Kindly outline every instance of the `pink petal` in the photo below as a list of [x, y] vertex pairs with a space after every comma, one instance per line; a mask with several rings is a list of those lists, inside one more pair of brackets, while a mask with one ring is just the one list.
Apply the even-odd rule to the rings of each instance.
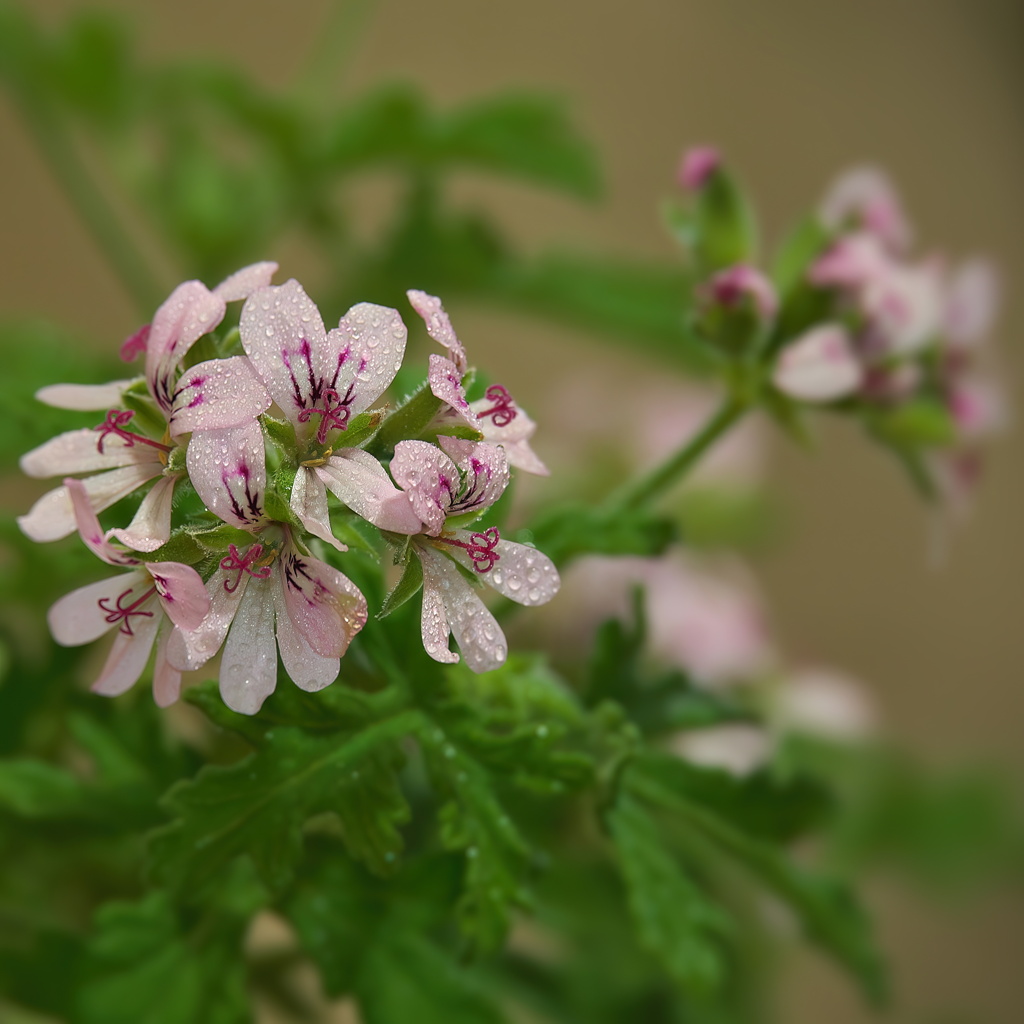
[[960, 437], [970, 439], [984, 438], [998, 432], [1006, 427], [1010, 419], [1005, 392], [994, 379], [975, 376], [960, 376], [950, 388], [947, 401]]
[[367, 409], [389, 386], [400, 368], [406, 347], [407, 330], [397, 310], [366, 302], [353, 306], [339, 322], [339, 327], [329, 332], [328, 342], [336, 351], [349, 351], [349, 356], [326, 385], [342, 396], [351, 417]]
[[224, 299], [212, 293], [200, 281], [191, 281], [180, 284], [154, 315], [147, 345], [145, 374], [151, 394], [166, 416], [171, 410], [177, 369], [188, 350], [199, 338], [213, 330], [222, 321], [226, 308]]
[[140, 559], [130, 555], [111, 543], [108, 537], [102, 530], [83, 481], [71, 478], [66, 478], [64, 484], [72, 504], [78, 531], [85, 544], [101, 559], [111, 565], [132, 566], [140, 564]]
[[842, 229], [851, 220], [878, 238], [893, 251], [902, 252], [909, 248], [912, 240], [912, 232], [895, 189], [887, 176], [876, 168], [865, 166], [851, 169], [840, 177], [832, 186], [822, 204], [820, 216], [826, 226], [836, 230]]
[[[560, 577], [552, 561], [537, 549], [518, 543], [502, 540], [494, 548], [500, 558], [490, 571], [481, 575], [482, 580], [510, 599], [524, 606], [535, 606], [547, 603], [557, 594], [560, 586]], [[453, 548], [451, 553], [455, 558], [466, 554], [463, 549]], [[472, 568], [472, 562], [467, 559], [458, 558]], [[467, 531], [456, 531], [457, 535], [465, 535]]]
[[160, 635], [157, 645], [153, 681], [153, 694], [155, 703], [161, 708], [165, 708], [176, 702], [180, 696], [181, 682], [181, 672], [174, 667], [168, 659], [168, 649], [169, 639], [173, 634], [171, 630], [165, 629]]
[[111, 408], [120, 406], [123, 391], [135, 382], [131, 380], [122, 380], [100, 385], [58, 384], [44, 387], [37, 391], [35, 397], [42, 402], [53, 407], [77, 411], [105, 411]]
[[[74, 509], [66, 485], [49, 492], [38, 499], [27, 514], [17, 518], [18, 525], [27, 536], [38, 542], [57, 540], [70, 535], [76, 528]], [[162, 472], [163, 466], [158, 462], [129, 466], [99, 474], [81, 481], [89, 497], [92, 508], [97, 512], [104, 510], [134, 491], [143, 484]]]
[[124, 340], [120, 346], [119, 355], [120, 359], [127, 363], [134, 361], [138, 356], [147, 350], [149, 336], [151, 329], [151, 323], [143, 325], [135, 332]]
[[198, 628], [211, 608], [211, 599], [198, 572], [192, 567], [177, 562], [149, 562], [146, 567], [152, 578], [165, 613], [174, 624], [184, 630], [193, 630]]
[[[119, 630], [100, 676], [91, 686], [93, 692], [108, 696], [116, 696], [128, 690], [139, 678], [146, 666], [160, 623], [160, 614], [154, 614], [150, 617], [137, 619], [133, 624], [133, 634], [129, 635]], [[150, 605], [150, 609], [156, 611], [158, 606], [154, 600]]]
[[871, 282], [864, 290], [861, 300], [862, 310], [879, 336], [886, 354], [903, 355], [915, 353], [935, 339], [941, 328], [942, 310], [941, 282], [936, 264], [925, 263], [917, 266], [901, 266], [893, 269], [885, 277]]
[[813, 284], [825, 287], [860, 289], [878, 280], [884, 280], [893, 270], [895, 263], [875, 236], [865, 232], [860, 232], [840, 239], [810, 267], [808, 277]]
[[86, 428], [62, 434], [23, 455], [20, 460], [20, 467], [27, 475], [38, 478], [75, 473], [84, 473], [131, 465], [150, 465], [159, 473], [165, 465], [159, 460], [158, 450], [144, 444], [133, 444], [129, 446], [123, 438], [109, 435], [102, 440], [103, 451], [99, 451], [100, 434], [92, 429]]
[[277, 563], [276, 569], [285, 607], [293, 625], [317, 654], [327, 658], [337, 658], [343, 655], [352, 639], [365, 624], [367, 616], [366, 600], [356, 586], [340, 571], [314, 558], [302, 555], [293, 549], [286, 549]]
[[784, 348], [780, 354], [772, 375], [773, 382], [780, 391], [798, 400], [810, 402], [830, 402], [856, 392], [864, 380], [864, 371], [853, 349], [847, 331], [842, 326], [827, 324], [812, 329]]
[[217, 570], [207, 582], [206, 589], [210, 599], [210, 610], [199, 626], [192, 630], [175, 629], [169, 642], [168, 656], [174, 666], [183, 671], [195, 670], [203, 665], [219, 651], [228, 633], [229, 628], [237, 612], [250, 576], [243, 572], [235, 589], [230, 591], [225, 587], [231, 578], [223, 570]]
[[407, 535], [419, 533], [423, 528], [423, 522], [415, 511], [409, 494], [395, 487], [382, 465], [370, 454], [360, 449], [344, 448], [336, 452], [325, 464], [315, 469], [316, 475], [348, 508], [380, 529]]
[[[110, 620], [108, 611], [100, 607], [101, 601], [113, 608], [122, 594], [129, 594], [134, 588], [139, 588], [138, 597], [150, 586], [149, 576], [142, 572], [133, 572], [104, 579], [77, 589], [61, 598], [49, 609], [47, 617], [51, 632], [57, 643], [63, 646], [79, 646], [94, 641], [113, 627], [114, 622]], [[129, 596], [127, 603], [132, 603]]]
[[[551, 473], [533, 451], [528, 441], [536, 431], [536, 425], [510, 397], [505, 408], [496, 410], [494, 398], [484, 398], [469, 404], [476, 417], [485, 442], [501, 446], [505, 451], [511, 465], [533, 474], [547, 476]], [[504, 422], [508, 413], [512, 414], [511, 420]]]
[[334, 682], [339, 673], [340, 657], [325, 657], [315, 652], [304, 635], [292, 620], [285, 594], [284, 587], [274, 587], [276, 610], [276, 626], [278, 647], [285, 670], [289, 677], [299, 688], [309, 692], [319, 691]]
[[434, 660], [447, 663], [455, 660], [447, 649], [447, 632], [450, 627], [468, 667], [477, 674], [500, 667], [507, 657], [507, 646], [503, 632], [493, 616], [453, 563], [432, 547], [417, 547], [423, 568], [424, 578], [421, 630], [425, 649]]
[[760, 317], [767, 320], [774, 317], [778, 309], [778, 297], [771, 281], [757, 268], [744, 264], [738, 264], [716, 273], [707, 284], [706, 289], [710, 300], [717, 304], [729, 308], [737, 306], [745, 300], [750, 300]]
[[460, 375], [464, 374], [467, 367], [467, 360], [464, 348], [455, 333], [439, 298], [418, 290], [409, 290], [406, 294], [415, 311], [425, 320], [428, 335], [448, 350]]
[[277, 586], [272, 580], [252, 579], [234, 617], [223, 653], [219, 680], [221, 697], [231, 709], [243, 714], [255, 714], [275, 688], [277, 679], [277, 649], [274, 637], [274, 600], [272, 587]]
[[247, 358], [242, 355], [223, 359], [216, 359], [198, 364], [185, 372], [179, 380], [174, 395], [173, 410], [168, 420], [172, 436], [199, 430], [215, 430], [239, 427], [255, 419], [269, 408], [272, 400]]
[[258, 422], [254, 421], [245, 426], [219, 431], [201, 431], [193, 434], [188, 444], [186, 463], [192, 484], [208, 509], [227, 523], [248, 529], [258, 525], [264, 519], [263, 498], [266, 487], [266, 472], [263, 434]]
[[427, 442], [409, 440], [398, 442], [389, 468], [395, 480], [408, 496], [415, 514], [423, 521], [423, 532], [433, 535], [440, 533], [448, 513], [448, 509], [462, 487], [458, 468], [445, 453]]
[[324, 481], [317, 475], [317, 470], [312, 467], [299, 466], [294, 480], [290, 498], [290, 508], [297, 516], [307, 531], [340, 551], [346, 551], [347, 547], [334, 537], [332, 531]]
[[428, 373], [428, 383], [434, 396], [449, 406], [471, 427], [479, 430], [479, 422], [466, 397], [462, 381], [462, 375], [455, 363], [445, 357], [432, 353], [429, 358]]
[[315, 407], [322, 391], [325, 376], [336, 374], [347, 354], [328, 343], [322, 319], [316, 306], [294, 278], [283, 285], [258, 289], [247, 299], [241, 315], [240, 326], [242, 344], [256, 371], [274, 400], [290, 420], [297, 425], [299, 412]]
[[170, 538], [173, 489], [180, 478], [178, 473], [161, 478], [147, 493], [128, 528], [116, 528], [108, 531], [108, 536], [115, 538], [134, 551], [152, 552], [167, 542]]
[[230, 302], [245, 299], [255, 290], [269, 285], [278, 268], [278, 263], [266, 261], [256, 263], [241, 269], [228, 277], [213, 289], [214, 294], [218, 296], [225, 302]]
[[988, 335], [993, 325], [998, 311], [1000, 290], [998, 273], [994, 265], [986, 259], [977, 258], [964, 262], [956, 271], [948, 283], [944, 318], [947, 340], [956, 348], [971, 348]]
[[438, 437], [438, 444], [451, 458], [464, 477], [466, 492], [458, 498], [448, 511], [448, 515], [490, 507], [499, 499], [507, 487], [510, 479], [507, 455], [503, 449], [492, 444], [470, 441], [448, 436]]
[[699, 191], [721, 164], [721, 156], [716, 148], [709, 146], [697, 146], [686, 151], [680, 163], [677, 178], [680, 187], [688, 191]]

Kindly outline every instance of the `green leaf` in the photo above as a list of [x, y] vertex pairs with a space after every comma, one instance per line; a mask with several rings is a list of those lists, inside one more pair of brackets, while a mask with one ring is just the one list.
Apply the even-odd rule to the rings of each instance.
[[218, 921], [214, 927], [190, 932], [182, 926], [167, 894], [156, 890], [138, 903], [110, 903], [97, 913], [95, 935], [88, 944], [81, 965], [82, 979], [73, 1001], [72, 1024], [220, 1024], [244, 1024], [252, 1018], [245, 992], [244, 960], [241, 954], [243, 923]]
[[735, 180], [726, 170], [720, 168], [711, 174], [697, 193], [694, 209], [694, 260], [701, 276], [707, 276], [736, 264], [754, 262], [757, 249], [757, 228], [752, 209]]
[[921, 398], [905, 402], [891, 409], [875, 411], [865, 418], [868, 427], [876, 437], [893, 446], [911, 449], [950, 445], [956, 440], [957, 432], [952, 416], [944, 403], [929, 398]]
[[383, 619], [395, 611], [418, 593], [422, 587], [423, 581], [422, 565], [418, 556], [412, 555], [407, 559], [402, 576], [387, 596], [377, 618]]
[[644, 507], [619, 509], [573, 503], [559, 506], [540, 517], [533, 526], [532, 537], [538, 548], [543, 551], [557, 564], [562, 565], [584, 554], [635, 555], [649, 556], [660, 554], [677, 538], [678, 528], [673, 521]]
[[[162, 801], [174, 820], [153, 835], [149, 846], [153, 873], [172, 887], [191, 891], [213, 878], [238, 856], [250, 855], [262, 879], [275, 890], [290, 880], [302, 850], [302, 826], [308, 818], [323, 811], [338, 810], [338, 787], [384, 744], [389, 744], [416, 729], [423, 719], [417, 711], [405, 711], [345, 735], [311, 736], [298, 729], [281, 726], [265, 733], [261, 749], [231, 767], [207, 766], [194, 779], [176, 784]], [[393, 819], [393, 807], [385, 807], [382, 816]], [[386, 833], [392, 826], [382, 822], [379, 829]]]
[[584, 198], [596, 198], [601, 190], [600, 173], [593, 148], [576, 133], [561, 102], [551, 97], [523, 95], [505, 95], [475, 102], [442, 118], [437, 129], [436, 151], [440, 159], [526, 180]]
[[810, 267], [830, 243], [832, 236], [817, 217], [809, 217], [798, 224], [784, 239], [780, 245], [773, 261], [771, 275], [783, 307], [789, 301], [796, 290], [806, 286], [807, 273]]
[[398, 442], [419, 437], [435, 418], [441, 407], [441, 401], [435, 397], [426, 382], [385, 418], [367, 450], [379, 457], [389, 457]]
[[816, 876], [799, 868], [780, 851], [708, 807], [692, 799], [689, 793], [672, 788], [641, 759], [630, 763], [623, 773], [622, 786], [643, 799], [672, 813], [680, 825], [696, 831], [720, 853], [738, 862], [764, 887], [787, 905], [800, 922], [807, 937], [845, 966], [860, 983], [865, 994], [876, 1004], [884, 1002], [887, 988], [884, 969], [872, 937], [868, 920], [854, 896], [846, 886], [834, 880]]
[[146, 553], [139, 551], [139, 557], [146, 561], [170, 561], [182, 563], [188, 565], [194, 565], [208, 556], [209, 551], [196, 535], [186, 530], [182, 530], [174, 533], [167, 542], [154, 551]]
[[728, 919], [687, 872], [682, 863], [666, 849], [657, 826], [638, 801], [627, 792], [620, 792], [613, 807], [605, 813], [605, 821], [614, 844], [620, 868], [627, 887], [629, 905], [640, 940], [649, 951], [660, 959], [670, 976], [685, 989], [706, 993], [718, 987], [723, 980], [725, 968], [721, 940], [728, 930]]

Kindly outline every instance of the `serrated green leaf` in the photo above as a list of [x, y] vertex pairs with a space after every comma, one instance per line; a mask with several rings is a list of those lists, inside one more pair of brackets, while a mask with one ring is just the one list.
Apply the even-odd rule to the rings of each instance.
[[297, 449], [297, 445], [294, 426], [290, 421], [283, 421], [267, 415], [262, 415], [261, 422], [263, 429], [271, 442], [282, 448], [285, 452], [294, 453]]
[[251, 857], [261, 877], [273, 889], [279, 889], [290, 880], [302, 850], [301, 827], [315, 813], [336, 809], [337, 786], [378, 748], [416, 730], [423, 722], [420, 712], [405, 711], [346, 735], [312, 736], [296, 728], [279, 727], [265, 733], [261, 749], [231, 767], [207, 766], [192, 780], [180, 782], [169, 791], [162, 803], [174, 820], [151, 836], [150, 857], [153, 873], [172, 887], [192, 891], [219, 874], [233, 859], [244, 854]]
[[157, 890], [138, 903], [112, 903], [101, 908], [97, 915], [95, 935], [87, 945], [81, 967], [81, 980], [73, 999], [72, 1024], [219, 1024], [244, 1024], [252, 1018], [245, 992], [244, 961], [240, 953], [244, 924], [218, 922], [220, 926], [191, 934], [182, 925], [167, 895]]
[[151, 552], [138, 552], [139, 557], [146, 561], [169, 561], [182, 563], [188, 565], [194, 565], [208, 556], [208, 549], [199, 541], [195, 534], [188, 531], [176, 531], [165, 544]]
[[419, 558], [414, 555], [407, 559], [402, 576], [387, 596], [377, 617], [383, 619], [398, 609], [419, 592], [422, 587], [423, 581], [422, 565]]
[[661, 960], [670, 976], [685, 989], [708, 993], [721, 985], [725, 971], [721, 941], [728, 930], [729, 920], [691, 877], [682, 863], [668, 851], [656, 825], [638, 801], [627, 792], [620, 792], [613, 807], [606, 812], [605, 820], [614, 844], [620, 868], [627, 887], [629, 905], [640, 940], [647, 949]]

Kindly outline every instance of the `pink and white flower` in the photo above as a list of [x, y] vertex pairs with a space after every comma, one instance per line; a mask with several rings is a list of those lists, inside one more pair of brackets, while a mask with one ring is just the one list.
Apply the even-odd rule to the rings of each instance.
[[850, 227], [864, 230], [877, 238], [893, 253], [902, 253], [909, 249], [912, 241], [912, 230], [895, 188], [887, 176], [874, 166], [854, 167], [842, 175], [830, 188], [820, 208], [820, 219], [825, 226], [837, 231]]
[[447, 426], [461, 423], [480, 431], [484, 441], [504, 448], [512, 465], [535, 475], [548, 475], [549, 471], [533, 451], [529, 442], [537, 426], [517, 404], [505, 387], [499, 384], [491, 385], [483, 398], [469, 403], [462, 382], [468, 367], [465, 349], [456, 334], [439, 298], [417, 290], [408, 290], [407, 295], [413, 308], [425, 321], [428, 334], [448, 351], [448, 356], [432, 354], [429, 361], [428, 382], [433, 394], [445, 404], [437, 422], [439, 433]]
[[118, 629], [114, 644], [101, 673], [92, 686], [94, 692], [112, 696], [124, 692], [136, 682], [147, 664], [153, 644], [157, 643], [153, 690], [157, 705], [168, 706], [179, 696], [181, 675], [166, 657], [171, 625], [189, 630], [200, 625], [210, 608], [210, 600], [199, 575], [192, 567], [173, 562], [143, 562], [112, 543], [110, 533], [103, 533], [82, 481], [68, 478], [65, 483], [83, 541], [104, 561], [133, 571], [81, 587], [57, 601], [48, 612], [48, 620], [55, 640], [66, 647], [90, 643], [117, 625]]
[[502, 629], [458, 566], [515, 602], [530, 607], [546, 603], [558, 592], [560, 580], [552, 561], [534, 548], [502, 539], [497, 528], [473, 531], [448, 524], [451, 518], [464, 523], [485, 512], [501, 495], [509, 481], [508, 458], [502, 447], [441, 436], [443, 451], [425, 442], [411, 440], [398, 443], [390, 470], [423, 523], [422, 532], [412, 537], [411, 546], [423, 569], [421, 633], [426, 652], [436, 661], [454, 664], [460, 657], [449, 649], [449, 637], [453, 634], [468, 667], [476, 673], [498, 668], [507, 658], [507, 645]]
[[775, 387], [790, 397], [807, 402], [831, 402], [858, 392], [864, 381], [864, 370], [846, 329], [838, 324], [822, 324], [811, 329], [783, 348], [778, 358], [771, 377]]
[[[154, 551], [169, 539], [172, 493], [181, 474], [168, 471], [168, 458], [177, 437], [188, 432], [232, 428], [254, 419], [270, 405], [269, 399], [252, 385], [257, 382], [248, 361], [242, 357], [206, 361], [179, 375], [181, 361], [193, 344], [222, 321], [227, 302], [240, 299], [269, 280], [278, 265], [263, 262], [237, 272], [211, 291], [198, 280], [181, 284], [156, 312], [152, 323], [138, 332], [124, 346], [131, 356], [146, 350], [145, 376], [148, 389], [168, 428], [159, 442], [128, 429], [135, 413], [116, 408], [131, 380], [96, 386], [58, 385], [43, 389], [37, 397], [57, 407], [80, 410], [109, 409], [106, 419], [93, 430], [86, 429], [64, 433], [23, 456], [21, 466], [26, 475], [41, 477], [96, 471], [83, 482], [94, 513], [102, 511], [157, 477], [131, 524], [116, 535], [123, 543], [139, 551]], [[44, 494], [18, 522], [25, 534], [37, 541], [58, 540], [75, 530], [75, 515], [66, 486]]]

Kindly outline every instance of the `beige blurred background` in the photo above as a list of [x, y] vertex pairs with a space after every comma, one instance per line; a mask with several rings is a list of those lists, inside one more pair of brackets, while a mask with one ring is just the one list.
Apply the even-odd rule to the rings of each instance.
[[[1018, 0], [857, 1], [655, 0], [526, 0], [502, 5], [469, 0], [379, 0], [343, 82], [348, 91], [384, 78], [413, 80], [442, 105], [517, 85], [561, 93], [602, 154], [609, 182], [605, 202], [589, 207], [515, 187], [464, 182], [461, 199], [488, 202], [513, 235], [531, 246], [562, 240], [610, 251], [668, 258], [674, 253], [655, 216], [684, 144], [718, 142], [755, 193], [771, 235], [807, 207], [842, 166], [866, 158], [886, 165], [903, 190], [923, 243], [959, 255], [986, 250], [1002, 265], [1008, 300], [1001, 330], [1006, 381], [1013, 390], [1020, 364], [1024, 308], [1015, 293], [1024, 265], [1024, 5]], [[866, 680], [890, 731], [941, 764], [983, 753], [1024, 773], [1020, 736], [1024, 693], [1024, 476], [1020, 443], [1012, 433], [994, 446], [976, 514], [956, 535], [943, 568], [928, 564], [928, 516], [891, 465], [850, 430], [832, 428], [812, 455], [777, 443], [771, 477], [789, 518], [783, 542], [756, 566], [784, 644], [794, 656], [843, 666]], [[882, 881], [869, 894], [896, 966], [899, 1021], [1024, 1021], [1024, 899], [1005, 894], [939, 910]], [[0, 221], [3, 231], [0, 313], [37, 312], [114, 344], [135, 328], [137, 316], [31, 147], [5, 100], [0, 99]], [[330, 7], [328, 0], [221, 0], [217, 2], [36, 0], [33, 6], [56, 21], [83, 5], [127, 12], [137, 23], [143, 56], [225, 54], [272, 86], [285, 86], [298, 76]], [[563, 367], [586, 351], [587, 338], [469, 308], [459, 311], [460, 334], [472, 338], [474, 355], [526, 402], [547, 384], [533, 359], [555, 350]], [[783, 999], [785, 1024], [852, 1024], [870, 1019], [844, 981], [814, 958], [801, 956], [789, 969]], [[315, 279], [301, 252], [279, 252], [285, 271]]]

